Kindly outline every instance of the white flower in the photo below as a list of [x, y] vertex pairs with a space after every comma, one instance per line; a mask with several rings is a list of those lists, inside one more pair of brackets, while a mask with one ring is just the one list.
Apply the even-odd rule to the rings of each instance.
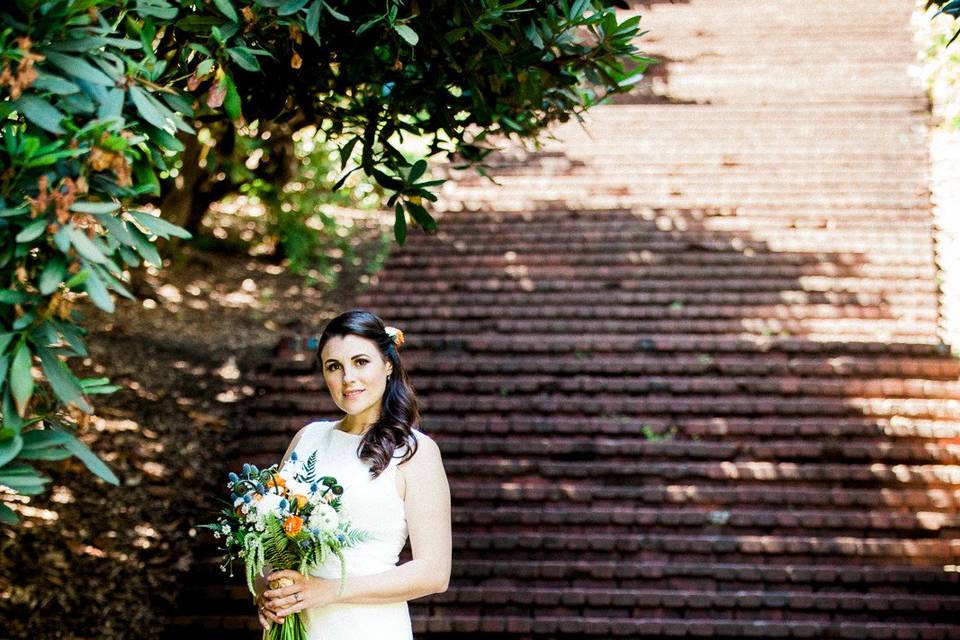
[[315, 505], [308, 521], [308, 528], [319, 528], [326, 531], [333, 531], [338, 527], [340, 520], [338, 515], [335, 509], [327, 504], [322, 503]]
[[255, 514], [255, 521], [260, 522], [264, 522], [268, 516], [275, 515], [282, 518], [282, 510], [279, 503], [283, 500], [282, 496], [272, 492], [267, 492], [260, 500], [253, 502]]

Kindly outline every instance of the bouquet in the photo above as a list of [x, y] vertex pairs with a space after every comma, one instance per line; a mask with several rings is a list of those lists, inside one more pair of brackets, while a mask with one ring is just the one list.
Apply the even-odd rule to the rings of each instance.
[[[342, 594], [345, 582], [346, 564], [342, 551], [370, 538], [369, 532], [352, 528], [340, 501], [344, 489], [333, 476], [316, 477], [316, 451], [301, 465], [295, 451], [280, 473], [274, 465], [261, 471], [254, 465], [244, 464], [240, 474], [230, 472], [227, 486], [231, 492], [230, 507], [223, 510], [216, 523], [198, 526], [212, 530], [215, 538], [224, 538], [222, 549], [226, 555], [220, 569], [226, 572], [229, 565], [231, 578], [234, 559], [242, 560], [245, 566], [247, 586], [256, 601], [255, 579], [268, 563], [275, 569], [293, 569], [305, 574], [312, 568], [323, 565], [332, 552], [340, 561], [341, 576], [338, 595]], [[298, 612], [284, 618], [283, 625], [274, 625], [264, 633], [265, 640], [283, 640], [304, 638], [307, 630]], [[282, 581], [271, 585], [271, 589], [286, 585]]]

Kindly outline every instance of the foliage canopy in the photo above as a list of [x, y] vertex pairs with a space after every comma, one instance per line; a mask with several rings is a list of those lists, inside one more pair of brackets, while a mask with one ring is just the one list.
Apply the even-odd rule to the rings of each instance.
[[[440, 181], [426, 180], [427, 158], [409, 161], [399, 149], [406, 135], [429, 139], [429, 151], [476, 165], [491, 152], [495, 135], [533, 139], [552, 123], [574, 117], [611, 94], [629, 90], [652, 60], [637, 53], [640, 15], [619, 19], [611, 2], [600, 0], [456, 0], [432, 2], [389, 0], [13, 0], [0, 18], [0, 269], [4, 281], [0, 296], [0, 484], [26, 495], [41, 493], [49, 479], [29, 463], [77, 456], [100, 477], [117, 484], [116, 477], [74, 434], [94, 410], [87, 396], [117, 390], [106, 378], [77, 379], [64, 359], [87, 355], [77, 300], [86, 297], [105, 312], [114, 310], [112, 292], [131, 299], [128, 270], [145, 263], [161, 267], [156, 238], [191, 237], [184, 229], [142, 208], [162, 195], [162, 182], [199, 127], [228, 126], [239, 131], [278, 122], [315, 127], [338, 146], [343, 178], [358, 170], [379, 183], [396, 213], [395, 238], [403, 244], [409, 219], [430, 234], [438, 226], [423, 205]], [[15, 512], [0, 503], [0, 520], [16, 522]], [[38, 358], [42, 379], [35, 382], [31, 369]]]

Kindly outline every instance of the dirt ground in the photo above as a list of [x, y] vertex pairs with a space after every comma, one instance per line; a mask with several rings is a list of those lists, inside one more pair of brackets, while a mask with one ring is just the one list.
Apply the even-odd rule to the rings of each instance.
[[[53, 479], [47, 492], [20, 507], [23, 525], [0, 527], [0, 638], [159, 638], [176, 598], [178, 585], [187, 579], [193, 562], [191, 524], [197, 522], [198, 503], [203, 495], [219, 495], [222, 481], [206, 472], [241, 421], [246, 402], [257, 393], [249, 375], [256, 363], [268, 357], [283, 330], [301, 326], [315, 330], [345, 308], [364, 280], [365, 259], [341, 267], [338, 285], [307, 286], [304, 279], [266, 258], [185, 247], [180, 260], [165, 259], [164, 269], [146, 273], [135, 302], [117, 296], [115, 313], [104, 313], [91, 304], [82, 305], [90, 357], [69, 362], [79, 376], [106, 376], [123, 389], [110, 395], [88, 397], [97, 411], [82, 437], [122, 479], [117, 488], [91, 475], [76, 459], [36, 464]], [[370, 222], [359, 253], [383, 251], [383, 220]]]

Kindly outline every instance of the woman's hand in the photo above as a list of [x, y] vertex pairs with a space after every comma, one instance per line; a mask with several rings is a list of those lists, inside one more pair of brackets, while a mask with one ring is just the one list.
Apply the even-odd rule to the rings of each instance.
[[339, 581], [307, 576], [292, 570], [281, 570], [270, 574], [267, 578], [271, 584], [284, 578], [292, 580], [293, 584], [265, 591], [263, 595], [265, 602], [265, 609], [274, 615], [277, 622], [281, 625], [285, 616], [303, 611], [304, 609], [323, 606], [337, 601], [336, 593]]
[[260, 622], [264, 629], [269, 630], [271, 626], [271, 622], [279, 624], [282, 624], [282, 619], [276, 616], [275, 612], [271, 610], [267, 607], [263, 591], [256, 597], [256, 602], [258, 609], [258, 617]]

